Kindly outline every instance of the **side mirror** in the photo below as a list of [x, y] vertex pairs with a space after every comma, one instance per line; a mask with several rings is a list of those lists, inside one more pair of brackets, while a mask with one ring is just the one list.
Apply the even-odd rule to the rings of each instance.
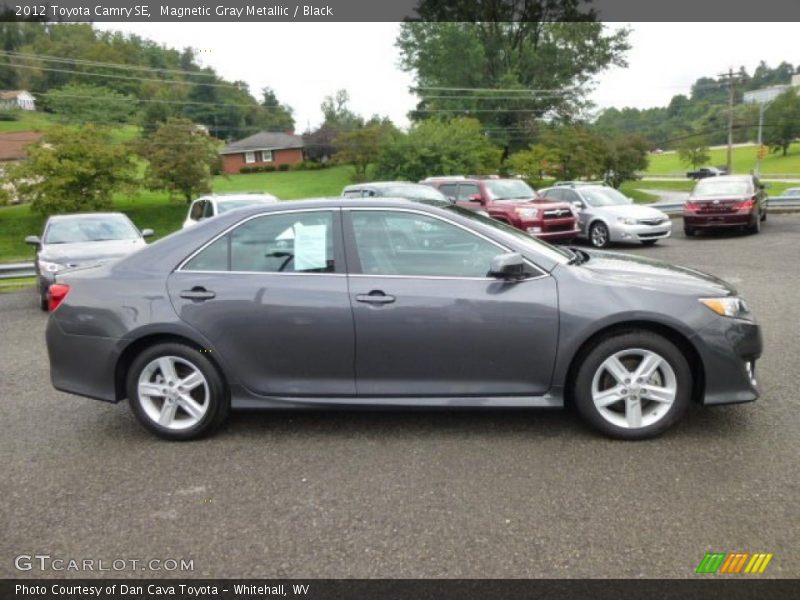
[[141, 233], [144, 238], [150, 237], [154, 235], [154, 230], [149, 228], [147, 228], [143, 230], [142, 229]]
[[519, 280], [524, 278], [524, 261], [522, 257], [519, 253], [505, 253], [496, 256], [492, 259], [489, 274], [493, 277], [500, 279], [513, 280]]
[[33, 246], [40, 247], [41, 245], [41, 241], [39, 237], [35, 235], [30, 235], [25, 238], [25, 243]]
[[469, 196], [469, 198], [468, 198], [470, 202], [482, 202], [482, 198], [481, 194], [477, 193]]

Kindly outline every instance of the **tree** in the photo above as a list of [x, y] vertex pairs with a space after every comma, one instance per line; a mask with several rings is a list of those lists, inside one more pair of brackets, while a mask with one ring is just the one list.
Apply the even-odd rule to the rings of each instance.
[[700, 135], [692, 135], [685, 138], [678, 147], [677, 152], [680, 161], [691, 168], [696, 169], [705, 164], [710, 160], [710, 151], [705, 138]]
[[47, 98], [47, 107], [64, 122], [106, 124], [127, 122], [136, 109], [136, 99], [131, 96], [122, 94], [104, 87], [92, 85], [71, 83], [48, 93]]
[[353, 165], [355, 172], [352, 181], [366, 181], [367, 168], [374, 163], [385, 145], [399, 132], [390, 121], [376, 121], [366, 126], [338, 134], [334, 141], [335, 146], [339, 149], [335, 159], [340, 163]]
[[126, 146], [113, 142], [110, 130], [93, 125], [85, 125], [79, 128], [63, 126], [51, 128], [41, 142], [28, 148], [28, 160], [12, 168], [10, 177], [21, 200], [31, 202], [32, 211], [42, 214], [47, 214], [104, 209], [111, 205], [112, 195], [134, 182], [135, 164], [131, 153]]
[[148, 162], [145, 174], [145, 183], [149, 189], [167, 191], [172, 195], [178, 193], [188, 204], [197, 194], [211, 192], [211, 176], [219, 160], [217, 142], [202, 129], [188, 119], [178, 118], [171, 118], [148, 138], [142, 141], [139, 149], [141, 154]]
[[605, 180], [616, 189], [625, 181], [640, 179], [639, 173], [647, 169], [648, 163], [648, 143], [641, 135], [619, 135], [607, 140], [604, 155]]
[[336, 92], [334, 96], [326, 96], [320, 107], [324, 118], [324, 123], [334, 127], [340, 131], [347, 131], [363, 125], [363, 119], [352, 111], [348, 106], [349, 100], [349, 94], [345, 89], [341, 89]]
[[448, 121], [429, 119], [415, 124], [408, 133], [396, 135], [383, 149], [376, 161], [376, 175], [381, 178], [417, 181], [429, 175], [486, 174], [496, 172], [500, 163], [502, 151], [491, 143], [482, 132], [480, 122], [475, 119], [459, 117]]
[[292, 107], [280, 103], [274, 91], [269, 87], [262, 88], [262, 96], [261, 109], [258, 114], [258, 124], [263, 129], [273, 131], [282, 131], [293, 130], [295, 126]]
[[602, 137], [584, 125], [577, 124], [565, 126], [552, 126], [542, 132], [537, 143], [528, 149], [513, 154], [509, 159], [509, 169], [527, 178], [536, 179], [541, 178], [541, 173], [547, 173], [566, 180], [603, 176], [608, 164], [608, 149]]
[[[627, 28], [609, 34], [603, 24], [596, 22], [593, 12], [579, 13], [576, 0], [535, 0], [524, 3], [495, 0], [464, 1], [455, 6], [436, 0], [422, 0], [419, 11], [423, 21], [402, 23], [397, 45], [400, 49], [402, 69], [416, 74], [415, 90], [422, 98], [411, 118], [416, 120], [439, 114], [475, 116], [492, 135], [493, 141], [512, 149], [522, 147], [531, 138], [525, 132], [533, 122], [545, 113], [568, 120], [585, 108], [591, 80], [596, 74], [613, 65], [625, 66], [624, 55], [629, 48]], [[502, 94], [483, 90], [505, 90]], [[559, 22], [569, 18], [576, 22]]]
[[775, 99], [771, 105], [765, 110], [763, 143], [770, 147], [773, 152], [782, 151], [782, 155], [786, 156], [790, 145], [800, 136], [800, 98], [794, 89], [789, 89]]

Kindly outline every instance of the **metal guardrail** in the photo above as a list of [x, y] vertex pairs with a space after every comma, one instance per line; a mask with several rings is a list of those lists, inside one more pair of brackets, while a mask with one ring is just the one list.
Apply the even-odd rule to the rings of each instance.
[[[768, 208], [774, 208], [800, 209], [800, 197], [794, 196], [777, 196], [768, 198]], [[648, 205], [654, 208], [658, 209], [667, 214], [680, 214], [683, 210], [684, 202], [657, 202]]]
[[31, 277], [36, 275], [34, 262], [25, 262], [5, 264], [0, 264], [0, 280], [7, 279], [25, 277]]

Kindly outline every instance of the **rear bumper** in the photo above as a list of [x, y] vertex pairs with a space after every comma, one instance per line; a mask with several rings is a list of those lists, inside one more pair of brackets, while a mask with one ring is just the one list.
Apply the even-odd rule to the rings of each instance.
[[748, 226], [754, 224], [757, 216], [749, 212], [744, 213], [705, 215], [701, 215], [690, 213], [683, 213], [684, 225], [697, 229], [713, 229], [737, 227]]
[[712, 324], [697, 332], [704, 345], [701, 353], [705, 374], [705, 392], [702, 404], [709, 405], [733, 404], [753, 401], [759, 398], [761, 388], [757, 375], [756, 363], [762, 353], [763, 345], [760, 327], [755, 322], [716, 316]]
[[116, 402], [115, 383], [115, 368], [119, 354], [119, 339], [67, 334], [61, 328], [52, 314], [46, 327], [46, 338], [50, 367], [51, 383], [57, 390], [110, 402]]

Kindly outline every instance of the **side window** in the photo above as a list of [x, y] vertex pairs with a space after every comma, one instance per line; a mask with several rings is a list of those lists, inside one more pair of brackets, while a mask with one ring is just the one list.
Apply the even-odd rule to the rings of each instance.
[[248, 220], [206, 248], [185, 265], [184, 270], [223, 270], [274, 273], [318, 273], [335, 272], [333, 240], [333, 214], [329, 211], [318, 211], [267, 215]]
[[457, 200], [462, 201], [469, 201], [471, 197], [477, 194], [480, 194], [480, 188], [475, 184], [459, 184], [458, 191]]
[[452, 277], [486, 277], [493, 257], [504, 252], [500, 247], [457, 226], [430, 216], [400, 211], [351, 211], [356, 245], [363, 273], [373, 275], [427, 276]]
[[444, 184], [439, 187], [439, 191], [443, 194], [449, 198], [456, 198], [457, 188], [457, 184]]
[[208, 218], [214, 216], [214, 206], [212, 201], [206, 200], [205, 205], [203, 212], [203, 218]]
[[542, 195], [546, 198], [553, 200], [562, 200], [563, 196], [562, 194], [563, 190], [557, 188], [553, 188], [545, 191]]
[[572, 190], [565, 189], [561, 191], [561, 200], [571, 203], [578, 202], [582, 202], [580, 196], [576, 192]]
[[358, 198], [362, 196], [362, 194], [361, 190], [357, 189], [353, 190], [348, 190], [344, 191], [343, 196], [343, 197], [348, 198]]
[[196, 200], [193, 204], [190, 210], [190, 219], [197, 221], [201, 219], [203, 215], [202, 216], [203, 210], [204, 200]]

